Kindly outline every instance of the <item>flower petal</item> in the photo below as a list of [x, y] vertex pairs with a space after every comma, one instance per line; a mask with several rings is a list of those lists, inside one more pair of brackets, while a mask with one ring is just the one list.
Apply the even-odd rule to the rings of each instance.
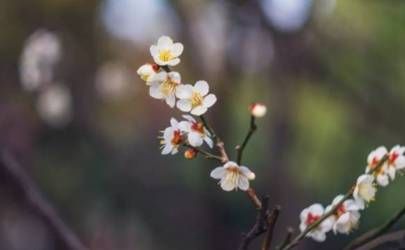
[[255, 174], [250, 170], [246, 167], [244, 166], [242, 166], [239, 168], [243, 175], [247, 177], [250, 180], [254, 180], [255, 178]]
[[209, 86], [207, 82], [202, 80], [200, 80], [196, 82], [194, 86], [194, 91], [195, 91], [202, 95], [203, 96], [207, 95], [209, 91]]
[[226, 169], [221, 166], [219, 167], [218, 167], [211, 171], [210, 176], [215, 179], [219, 179], [223, 178], [226, 173]]
[[206, 96], [203, 101], [203, 105], [208, 108], [212, 106], [216, 103], [217, 99], [215, 95], [214, 94], [210, 94]]
[[179, 64], [180, 63], [180, 59], [178, 58], [174, 58], [176, 59], [173, 59], [167, 62], [167, 65], [171, 66], [175, 66]]
[[176, 96], [180, 99], [190, 99], [192, 97], [193, 91], [193, 87], [191, 85], [187, 84], [183, 85], [179, 85], [176, 89]]
[[163, 99], [164, 97], [160, 90], [160, 85], [158, 84], [152, 84], [149, 89], [149, 95], [152, 97], [156, 99]]
[[207, 108], [203, 106], [199, 106], [195, 107], [195, 108], [191, 110], [191, 114], [198, 116], [202, 115], [203, 114], [207, 111]]
[[177, 57], [181, 55], [183, 51], [184, 47], [183, 48], [183, 44], [179, 43], [174, 43], [171, 49], [171, 51], [174, 57]]
[[181, 99], [177, 101], [177, 105], [176, 105], [178, 109], [184, 112], [188, 112], [192, 109], [192, 105], [190, 100], [186, 99]]
[[196, 147], [198, 147], [202, 145], [203, 143], [203, 139], [202, 139], [200, 134], [199, 133], [191, 132], [188, 135], [188, 140], [191, 146]]
[[158, 47], [156, 45], [152, 45], [150, 48], [150, 52], [152, 57], [157, 57], [159, 52]]
[[170, 47], [171, 45], [172, 47], [173, 42], [171, 38], [167, 36], [161, 36], [158, 40], [157, 45], [159, 48], [160, 49], [166, 49]]
[[172, 108], [175, 106], [176, 102], [175, 95], [173, 94], [169, 94], [165, 99], [166, 103]]
[[246, 191], [249, 187], [249, 183], [248, 178], [244, 176], [240, 176], [238, 181], [238, 185], [239, 189], [243, 190], [241, 191]]

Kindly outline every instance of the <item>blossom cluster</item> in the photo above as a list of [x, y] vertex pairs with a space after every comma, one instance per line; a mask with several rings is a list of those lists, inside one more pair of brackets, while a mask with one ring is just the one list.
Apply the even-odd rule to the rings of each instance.
[[[374, 150], [368, 155], [365, 173], [358, 177], [356, 184], [353, 189], [348, 198], [341, 194], [336, 197], [329, 206], [325, 208], [320, 204], [314, 204], [303, 210], [300, 215], [300, 230], [304, 231], [314, 223], [318, 223], [306, 236], [318, 241], [325, 241], [327, 232], [332, 231], [335, 233], [348, 234], [358, 226], [360, 218], [360, 211], [365, 209], [368, 204], [375, 199], [376, 192], [378, 187], [384, 187], [394, 180], [397, 172], [404, 171], [405, 167], [405, 147], [396, 145], [389, 152], [385, 147], [381, 146]], [[321, 218], [327, 216], [332, 210], [333, 212], [331, 215], [321, 220]]]
[[180, 73], [175, 71], [171, 71], [169, 67], [178, 65], [181, 61], [179, 57], [183, 51], [183, 45], [180, 43], [174, 43], [170, 37], [166, 36], [162, 36], [158, 40], [157, 44], [150, 47], [151, 56], [153, 57], [154, 63], [148, 63], [141, 66], [137, 72], [149, 87], [149, 93], [152, 98], [163, 100], [172, 108], [176, 107], [183, 112], [189, 112], [193, 115], [199, 116], [205, 113], [210, 107], [214, 105], [217, 100], [216, 96], [213, 94], [209, 94], [209, 86], [207, 82], [202, 80], [197, 81], [194, 85], [186, 84], [182, 84], [182, 79]]
[[[185, 158], [190, 159], [194, 158], [199, 152], [203, 152], [199, 148], [205, 143], [210, 149], [214, 147], [213, 135], [207, 126], [203, 121], [203, 116], [207, 111], [211, 107], [216, 103], [217, 97], [210, 92], [209, 84], [203, 80], [196, 81], [194, 85], [183, 83], [180, 73], [176, 71], [172, 71], [170, 67], [177, 66], [180, 62], [180, 57], [183, 51], [183, 45], [178, 42], [175, 43], [169, 36], [162, 36], [158, 39], [157, 44], [150, 46], [150, 53], [154, 62], [145, 64], [140, 67], [137, 72], [141, 79], [145, 81], [147, 86], [149, 86], [149, 95], [153, 98], [166, 101], [164, 102], [173, 109], [175, 107], [186, 114], [181, 117], [185, 120], [178, 121], [175, 117], [170, 119], [170, 126], [164, 129], [160, 137], [161, 150], [163, 155], [174, 154], [179, 152], [180, 147], [188, 148], [184, 153]], [[218, 179], [222, 189], [226, 191], [237, 190], [239, 189], [245, 191], [249, 188], [249, 181], [255, 179], [255, 174], [245, 166], [240, 166], [235, 162], [226, 160], [223, 165], [216, 168], [211, 172], [210, 176], [215, 179]], [[249, 107], [249, 111], [253, 117], [263, 117], [266, 112], [266, 106], [257, 102]], [[197, 120], [193, 115], [201, 118]]]

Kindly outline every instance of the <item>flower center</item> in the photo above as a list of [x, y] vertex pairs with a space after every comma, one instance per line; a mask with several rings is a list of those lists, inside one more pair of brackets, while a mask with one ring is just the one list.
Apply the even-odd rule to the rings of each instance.
[[373, 170], [378, 164], [379, 163], [379, 159], [376, 157], [374, 157], [371, 162], [370, 164], [370, 168]]
[[170, 61], [172, 58], [173, 60], [173, 56], [170, 50], [166, 49], [161, 51], [160, 51], [159, 55], [159, 59], [165, 62]]
[[160, 86], [161, 93], [165, 96], [169, 96], [170, 94], [174, 93], [176, 88], [178, 84], [175, 82], [174, 82], [169, 78], [166, 79]]
[[203, 99], [202, 95], [196, 92], [193, 92], [191, 99], [192, 105], [193, 109], [194, 108], [201, 105], [203, 101]]
[[391, 153], [389, 156], [389, 160], [388, 158], [389, 165], [394, 165], [395, 162], [399, 156], [399, 154], [395, 152]]
[[174, 145], [179, 145], [182, 141], [182, 135], [180, 131], [181, 130], [175, 130], [173, 134], [173, 136], [171, 142]]
[[339, 217], [345, 213], [346, 213], [346, 210], [343, 204], [342, 204], [337, 208], [336, 213], [338, 217]]
[[198, 132], [202, 134], [204, 133], [204, 125], [201, 123], [196, 122], [192, 123], [191, 129]]
[[310, 212], [309, 212], [306, 219], [306, 222], [305, 222], [307, 225], [308, 226], [316, 222], [320, 217], [319, 215], [315, 215]]

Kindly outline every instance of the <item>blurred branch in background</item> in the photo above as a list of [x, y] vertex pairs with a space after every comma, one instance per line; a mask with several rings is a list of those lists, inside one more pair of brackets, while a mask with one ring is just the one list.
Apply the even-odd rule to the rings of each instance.
[[35, 211], [49, 226], [60, 240], [66, 245], [67, 249], [76, 250], [87, 250], [87, 249], [71, 229], [66, 225], [53, 208], [48, 201], [44, 199], [39, 189], [32, 179], [25, 173], [24, 169], [20, 166], [15, 158], [8, 151], [2, 151], [0, 157], [0, 171], [4, 172], [4, 174], [21, 194], [25, 199], [27, 205]]

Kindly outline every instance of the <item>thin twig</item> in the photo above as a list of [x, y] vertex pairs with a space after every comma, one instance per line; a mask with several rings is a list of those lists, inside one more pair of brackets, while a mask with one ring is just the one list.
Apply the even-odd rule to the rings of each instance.
[[247, 250], [250, 243], [257, 237], [266, 232], [267, 226], [267, 220], [266, 220], [268, 209], [269, 201], [269, 197], [265, 196], [260, 203], [264, 205], [259, 209], [258, 210], [258, 211], [255, 224], [252, 227], [247, 234], [244, 235], [238, 249], [241, 250]]
[[188, 148], [190, 148], [200, 153], [205, 156], [206, 159], [212, 159], [216, 160], [220, 162], [222, 162], [222, 157], [221, 157], [217, 155], [212, 154], [207, 151], [200, 148], [194, 147], [188, 144], [184, 144], [182, 145]]
[[[326, 219], [335, 213], [338, 208], [343, 204], [343, 202], [352, 197], [354, 189], [355, 186], [352, 186], [342, 199], [336, 204], [326, 213], [322, 216], [315, 222], [310, 225], [302, 232], [297, 236], [288, 244], [284, 247], [281, 249], [284, 250], [290, 249], [294, 247], [311, 231], [318, 226]], [[381, 166], [385, 163], [388, 158], [388, 155], [385, 155], [373, 170], [372, 173], [373, 173], [379, 170]]]
[[267, 224], [268, 224], [267, 228], [267, 232], [265, 236], [264, 240], [262, 244], [261, 250], [270, 250], [273, 237], [274, 230], [281, 208], [282, 207], [278, 206], [274, 209], [273, 209], [269, 216], [267, 218]]
[[367, 232], [354, 240], [350, 243], [343, 249], [348, 250], [354, 249], [361, 246], [385, 233], [391, 228], [393, 227], [395, 223], [399, 221], [405, 213], [405, 207], [404, 207], [385, 223], [379, 227], [378, 227]]
[[87, 249], [71, 229], [66, 225], [53, 208], [48, 201], [43, 198], [39, 189], [32, 179], [27, 174], [10, 153], [3, 151], [1, 154], [1, 161], [0, 163], [1, 169], [23, 194], [24, 197], [31, 208], [42, 217], [45, 221], [54, 231], [59, 239], [65, 244], [68, 249], [75, 250], [85, 250]]
[[225, 163], [229, 161], [229, 158], [227, 154], [225, 149], [224, 142], [218, 137], [213, 129], [209, 124], [203, 115], [202, 116], [201, 114], [200, 119], [204, 126], [208, 131], [211, 135], [221, 155], [222, 160], [221, 158], [222, 163]]
[[244, 140], [240, 146], [239, 144], [236, 148], [237, 154], [237, 163], [240, 164], [241, 164], [242, 156], [245, 148], [250, 139], [253, 134], [257, 129], [257, 126], [255, 122], [255, 117], [253, 116], [251, 116], [250, 123], [250, 127], [246, 136]]
[[250, 187], [247, 191], [246, 189], [246, 193], [254, 205], [256, 209], [262, 209], [262, 203], [258, 197], [257, 198], [256, 191], [252, 188]]
[[405, 230], [402, 230], [391, 233], [385, 234], [355, 249], [356, 250], [366, 250], [375, 249], [380, 246], [387, 243], [398, 242], [398, 246], [395, 248], [391, 248], [394, 249], [404, 249], [405, 235]]
[[287, 245], [291, 240], [293, 235], [294, 229], [292, 227], [288, 227], [287, 229], [287, 233], [284, 240], [283, 241], [280, 245], [281, 246], [276, 247], [276, 249], [281, 249]]

